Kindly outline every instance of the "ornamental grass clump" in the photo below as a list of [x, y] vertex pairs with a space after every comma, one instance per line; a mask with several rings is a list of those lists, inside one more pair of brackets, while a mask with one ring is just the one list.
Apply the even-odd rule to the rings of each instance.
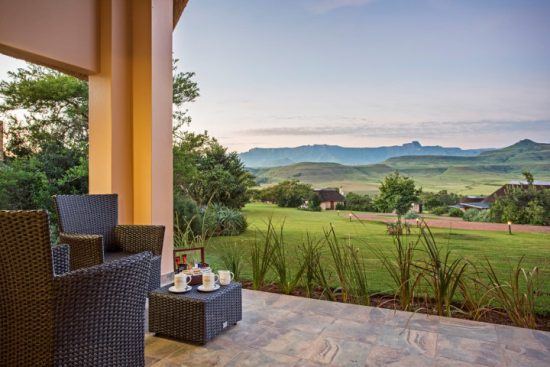
[[278, 283], [283, 293], [290, 294], [296, 287], [301, 280], [304, 269], [304, 265], [300, 264], [297, 269], [294, 269], [288, 261], [286, 250], [286, 244], [284, 240], [284, 221], [277, 232], [272, 225], [272, 230], [268, 231], [272, 237], [273, 252], [271, 258], [271, 266], [278, 278]]
[[[438, 316], [451, 316], [453, 307], [452, 302], [463, 279], [467, 266], [466, 262], [461, 256], [453, 260], [449, 249], [442, 251], [439, 247], [430, 229], [425, 223], [421, 223], [420, 228], [421, 237], [424, 248], [426, 259], [419, 261], [416, 265], [421, 272], [422, 279], [426, 282], [428, 288], [433, 299], [433, 307]], [[426, 294], [426, 298], [430, 297]]]
[[305, 238], [298, 248], [298, 253], [300, 265], [303, 269], [303, 274], [302, 278], [305, 290], [308, 297], [311, 297], [316, 284], [322, 287], [325, 285], [329, 288], [321, 263], [321, 258], [323, 251], [322, 241], [316, 240], [307, 232]]
[[262, 233], [262, 240], [255, 239], [252, 246], [250, 254], [252, 274], [252, 281], [253, 289], [258, 290], [265, 284], [266, 277], [270, 268], [271, 263], [274, 251], [273, 236], [272, 234], [275, 230], [270, 217], [267, 224], [267, 229], [265, 233]]
[[416, 270], [414, 255], [422, 236], [418, 236], [414, 239], [409, 235], [404, 235], [400, 232], [393, 233], [393, 241], [394, 249], [392, 253], [388, 255], [380, 249], [375, 249], [373, 251], [384, 267], [390, 276], [394, 284], [394, 300], [398, 301], [400, 306], [401, 310], [411, 310], [414, 302], [415, 290], [421, 278], [421, 273]]
[[341, 245], [332, 226], [329, 231], [325, 231], [325, 241], [329, 249], [330, 254], [333, 260], [334, 269], [338, 279], [343, 302], [362, 304], [366, 305], [370, 304], [365, 263], [359, 253], [358, 249], [354, 247], [351, 243]]
[[538, 298], [541, 294], [541, 284], [538, 266], [529, 271], [522, 267], [523, 256], [511, 270], [507, 281], [501, 281], [490, 262], [486, 260], [485, 270], [489, 279], [491, 287], [491, 294], [497, 304], [517, 327], [536, 328], [537, 323], [536, 320], [535, 306]]

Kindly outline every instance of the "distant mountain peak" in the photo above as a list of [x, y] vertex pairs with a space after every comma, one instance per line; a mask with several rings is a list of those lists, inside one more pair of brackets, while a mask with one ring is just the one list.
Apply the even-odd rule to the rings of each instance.
[[319, 144], [311, 145], [304, 145], [292, 148], [288, 147], [282, 148], [253, 148], [246, 152], [240, 154], [241, 159], [247, 167], [254, 168], [279, 166], [302, 162], [318, 162], [335, 163], [347, 165], [357, 165], [374, 164], [382, 162], [390, 158], [405, 156], [423, 156], [430, 155], [453, 156], [475, 156], [486, 150], [484, 149], [463, 149], [455, 147], [429, 146], [424, 146], [418, 141], [414, 140], [400, 145], [376, 147], [344, 147], [336, 145]]
[[523, 139], [512, 145], [513, 146], [529, 146], [538, 145], [539, 143], [532, 141], [534, 140], [527, 139]]

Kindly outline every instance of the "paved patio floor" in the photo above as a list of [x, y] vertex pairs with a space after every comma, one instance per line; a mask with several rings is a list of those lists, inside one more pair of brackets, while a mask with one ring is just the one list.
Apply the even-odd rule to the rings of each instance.
[[146, 365], [155, 367], [168, 366], [364, 366], [451, 366], [455, 367], [478, 366], [550, 366], [550, 333], [498, 325], [400, 312], [384, 309], [352, 305], [253, 291], [243, 289], [243, 320], [204, 346], [196, 346], [146, 334]]

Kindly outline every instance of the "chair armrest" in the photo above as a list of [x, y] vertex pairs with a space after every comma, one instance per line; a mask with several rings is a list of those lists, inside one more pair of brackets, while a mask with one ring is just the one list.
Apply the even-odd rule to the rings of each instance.
[[89, 235], [77, 234], [59, 233], [59, 243], [69, 245], [70, 249], [70, 267], [71, 271], [96, 265], [102, 264], [104, 260], [103, 245], [103, 240], [101, 235]]
[[93, 356], [94, 365], [102, 361], [101, 365], [118, 366], [132, 366], [143, 365], [144, 351], [144, 333], [145, 307], [151, 264], [151, 253], [145, 252], [103, 264], [70, 272], [64, 275], [54, 277], [55, 311], [55, 365], [89, 365]]
[[115, 240], [117, 244], [123, 251], [131, 253], [137, 253], [145, 251], [149, 251], [153, 254], [159, 256], [162, 254], [162, 250], [164, 237], [165, 227], [160, 225], [117, 225], [115, 228]]
[[66, 273], [70, 271], [70, 251], [68, 245], [61, 244], [61, 245], [52, 246], [52, 258], [53, 264], [54, 274], [59, 275]]

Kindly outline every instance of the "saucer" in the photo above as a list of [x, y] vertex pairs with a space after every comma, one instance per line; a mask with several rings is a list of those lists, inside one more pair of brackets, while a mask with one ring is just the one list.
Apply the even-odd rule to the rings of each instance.
[[184, 289], [180, 290], [176, 289], [176, 287], [175, 286], [171, 286], [168, 290], [169, 292], [174, 293], [185, 293], [193, 289], [192, 288], [191, 286], [188, 286]]
[[210, 289], [206, 288], [205, 289], [203, 285], [198, 286], [197, 290], [203, 292], [211, 292], [220, 289], [220, 285], [218, 284], [214, 284], [216, 285], [212, 288]]

